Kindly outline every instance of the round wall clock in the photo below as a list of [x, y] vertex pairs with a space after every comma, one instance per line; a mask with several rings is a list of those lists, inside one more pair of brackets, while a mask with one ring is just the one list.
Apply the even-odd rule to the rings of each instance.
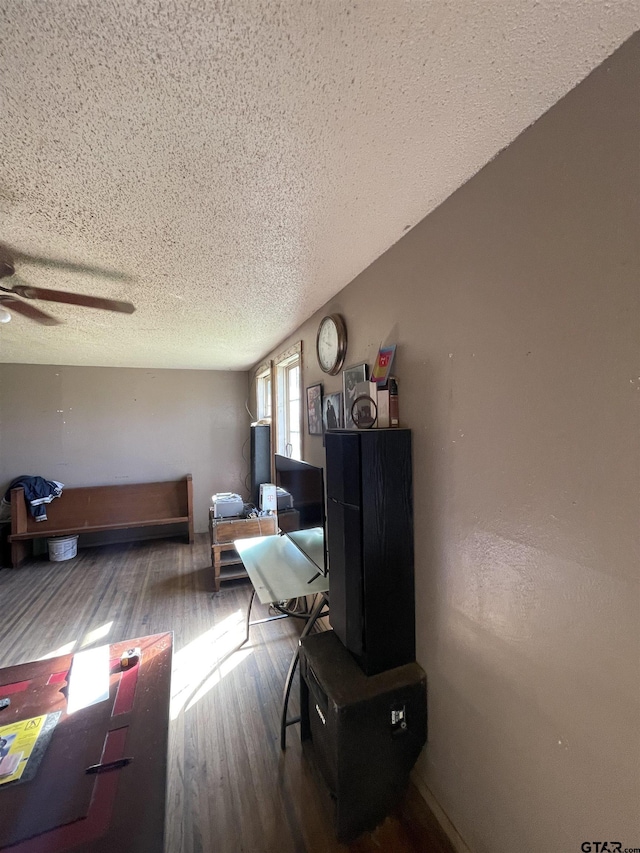
[[337, 314], [333, 314], [324, 317], [321, 321], [317, 332], [316, 349], [319, 364], [324, 373], [331, 375], [337, 374], [343, 365], [347, 348], [347, 337], [346, 326], [341, 316]]

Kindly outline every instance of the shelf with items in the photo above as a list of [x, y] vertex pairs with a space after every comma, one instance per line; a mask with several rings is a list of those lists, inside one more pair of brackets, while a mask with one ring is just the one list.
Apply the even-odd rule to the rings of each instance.
[[236, 517], [230, 518], [215, 518], [213, 507], [209, 509], [209, 525], [212, 565], [214, 569], [214, 591], [219, 592], [221, 582], [243, 578], [247, 576], [239, 556], [233, 545], [234, 541], [240, 539], [277, 534], [278, 528], [276, 515], [247, 518]]

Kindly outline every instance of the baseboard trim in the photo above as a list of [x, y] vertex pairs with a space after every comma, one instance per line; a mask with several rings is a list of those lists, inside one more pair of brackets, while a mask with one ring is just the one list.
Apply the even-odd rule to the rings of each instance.
[[414, 772], [411, 775], [412, 781], [418, 791], [427, 804], [432, 813], [451, 843], [456, 853], [473, 853], [470, 849], [460, 835], [456, 828], [438, 802], [433, 794], [420, 777], [418, 773]]

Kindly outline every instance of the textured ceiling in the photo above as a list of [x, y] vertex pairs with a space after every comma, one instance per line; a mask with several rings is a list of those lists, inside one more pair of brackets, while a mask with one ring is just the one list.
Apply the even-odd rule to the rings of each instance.
[[58, 0], [54, 3], [0, 0], [0, 240], [24, 251], [120, 270], [134, 280], [127, 283], [23, 264], [19, 274], [31, 283], [132, 300], [138, 307], [134, 316], [114, 315], [61, 305], [53, 311], [66, 325], [47, 329], [19, 317], [0, 327], [0, 360], [9, 362], [236, 369], [252, 365], [457, 188], [630, 36], [640, 21], [638, 2], [459, 0], [361, 0], [357, 4], [335, 0], [114, 0]]

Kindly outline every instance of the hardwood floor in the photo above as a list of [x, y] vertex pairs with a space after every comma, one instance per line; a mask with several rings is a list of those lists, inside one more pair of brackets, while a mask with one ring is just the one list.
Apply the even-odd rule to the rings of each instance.
[[[452, 849], [418, 793], [411, 786], [401, 808], [371, 834], [366, 834], [349, 846], [337, 844], [332, 829], [330, 804], [302, 750], [297, 726], [289, 727], [286, 753], [279, 746], [279, 717], [284, 680], [302, 622], [290, 618], [252, 627], [250, 642], [239, 651], [229, 654], [243, 636], [243, 621], [251, 589], [247, 580], [224, 584], [220, 593], [212, 598], [213, 570], [210, 564], [208, 536], [198, 535], [192, 547], [177, 539], [84, 549], [71, 562], [51, 563], [44, 557], [31, 560], [20, 570], [0, 570], [0, 595], [3, 617], [0, 627], [0, 666], [5, 666], [75, 649], [168, 630], [174, 631], [174, 660], [168, 766], [166, 853], [331, 853], [350, 850], [359, 853], [452, 853]], [[289, 712], [297, 713], [297, 676]], [[268, 615], [265, 608], [256, 603], [254, 617]]]

